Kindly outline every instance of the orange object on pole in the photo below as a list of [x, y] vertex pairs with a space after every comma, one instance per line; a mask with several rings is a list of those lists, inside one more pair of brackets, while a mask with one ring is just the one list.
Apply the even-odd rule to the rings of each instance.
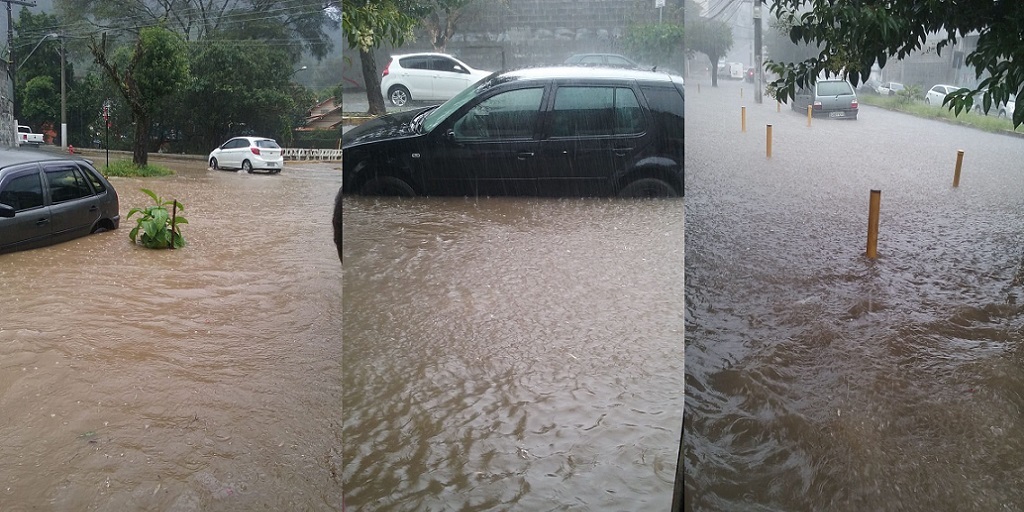
[[745, 106], [741, 106], [741, 130], [742, 132], [746, 132], [746, 108]]
[[875, 259], [877, 256], [877, 245], [879, 226], [879, 215], [881, 190], [871, 190], [870, 193], [867, 249], [866, 254], [869, 259]]
[[73, 155], [75, 152], [74, 148], [73, 146], [69, 144], [68, 147], [68, 152]]
[[963, 162], [964, 150], [958, 150], [957, 155], [953, 185], [953, 187], [958, 187], [960, 178], [962, 163]]
[[766, 158], [771, 158], [772, 154], [772, 125], [768, 123], [766, 130]]

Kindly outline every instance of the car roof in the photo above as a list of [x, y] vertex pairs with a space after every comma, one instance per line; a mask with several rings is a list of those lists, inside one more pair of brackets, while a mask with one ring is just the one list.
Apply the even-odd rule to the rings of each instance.
[[389, 56], [394, 59], [409, 57], [424, 56], [440, 56], [458, 59], [459, 58], [451, 54], [442, 53], [436, 52], [421, 52], [417, 53], [395, 54]]
[[532, 67], [500, 72], [497, 76], [522, 80], [575, 79], [628, 79], [670, 83], [675, 82], [682, 84], [681, 79], [664, 72], [636, 70], [631, 69], [582, 66], [547, 66], [545, 67]]
[[50, 161], [77, 161], [84, 162], [85, 160], [81, 158], [49, 153], [36, 150], [30, 150], [15, 148], [0, 148], [0, 168], [5, 168], [10, 166], [28, 163]]

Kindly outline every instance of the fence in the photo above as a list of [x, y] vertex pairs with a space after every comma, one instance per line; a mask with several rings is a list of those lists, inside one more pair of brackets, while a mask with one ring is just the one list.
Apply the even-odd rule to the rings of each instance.
[[342, 156], [342, 150], [338, 149], [316, 149], [294, 148], [283, 148], [283, 157], [287, 160], [318, 160], [322, 161], [327, 160], [341, 160]]

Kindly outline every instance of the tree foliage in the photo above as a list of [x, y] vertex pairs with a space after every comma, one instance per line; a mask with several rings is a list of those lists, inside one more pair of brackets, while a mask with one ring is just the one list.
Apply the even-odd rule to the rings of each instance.
[[374, 59], [374, 50], [386, 42], [399, 47], [412, 35], [412, 30], [418, 21], [417, 15], [423, 11], [411, 0], [349, 0], [342, 4], [342, 29], [349, 47], [359, 49], [361, 66], [371, 115], [381, 115], [386, 112], [383, 96], [380, 90], [380, 80]]
[[977, 47], [966, 56], [965, 64], [974, 68], [978, 79], [987, 74], [974, 90], [968, 89], [951, 95], [946, 104], [957, 113], [971, 108], [975, 94], [982, 93], [984, 108], [1008, 99], [1010, 94], [1015, 94], [1017, 107], [1012, 121], [1015, 127], [1024, 122], [1021, 88], [1024, 83], [1024, 59], [1020, 59], [1021, 35], [1024, 31], [1024, 1], [965, 0], [954, 2], [939, 0], [771, 0], [771, 13], [790, 26], [789, 34], [791, 41], [817, 45], [821, 48], [817, 56], [798, 62], [770, 62], [769, 68], [781, 77], [773, 83], [783, 100], [793, 98], [796, 88], [811, 84], [821, 74], [847, 76], [854, 85], [869, 77], [873, 64], [883, 67], [890, 58], [903, 58], [923, 48], [930, 34], [945, 34], [936, 47], [937, 52], [956, 44], [969, 34], [978, 34]]
[[686, 26], [686, 47], [688, 51], [696, 51], [706, 54], [711, 62], [712, 86], [717, 88], [717, 65], [720, 59], [727, 54], [733, 45], [733, 39], [731, 27], [726, 23], [722, 21], [699, 17], [691, 21], [688, 16]]
[[637, 24], [628, 26], [623, 38], [626, 49], [639, 60], [658, 65], [662, 65], [668, 62], [674, 52], [683, 48], [685, 27], [680, 23], [658, 23], [654, 24]]
[[125, 51], [108, 55], [106, 33], [99, 42], [93, 41], [88, 45], [96, 61], [106, 73], [126, 101], [135, 125], [135, 135], [133, 145], [133, 164], [144, 167], [148, 161], [147, 147], [151, 118], [159, 101], [179, 88], [189, 76], [188, 62], [183, 41], [178, 35], [162, 27], [148, 27], [141, 30], [130, 54]]
[[[16, 63], [18, 68], [15, 92], [15, 104], [18, 109], [19, 122], [40, 129], [44, 123], [57, 124], [60, 119], [60, 82], [61, 78], [60, 45], [60, 38], [48, 36], [55, 35], [54, 28], [60, 26], [60, 21], [55, 15], [44, 13], [34, 14], [26, 8], [22, 8], [14, 25], [16, 30], [15, 45], [20, 53]], [[66, 79], [68, 88], [74, 87], [74, 66], [68, 61], [66, 68]], [[49, 86], [43, 87], [42, 77], [48, 78]]]

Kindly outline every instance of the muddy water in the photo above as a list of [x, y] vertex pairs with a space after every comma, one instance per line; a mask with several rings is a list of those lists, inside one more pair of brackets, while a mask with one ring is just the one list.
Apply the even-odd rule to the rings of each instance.
[[681, 424], [683, 364], [683, 201], [488, 199], [425, 199], [411, 200], [346, 198], [344, 206], [344, 474], [347, 506], [361, 510], [668, 510], [671, 500]]
[[[156, 179], [110, 179], [121, 196], [122, 228], [59, 245], [0, 257], [0, 510], [341, 510], [341, 309], [341, 270], [329, 231], [333, 195], [340, 185], [340, 164], [291, 164], [277, 177], [207, 170], [201, 166], [167, 162], [179, 175]], [[145, 187], [184, 203], [189, 224], [182, 228], [189, 245], [180, 251], [151, 251], [129, 245], [127, 210], [150, 201], [137, 189]]]
[[[741, 133], [738, 119], [721, 112], [738, 112], [742, 101], [734, 84], [712, 89], [707, 85], [687, 103], [687, 169], [701, 169], [687, 176], [687, 295], [685, 464], [687, 511], [920, 511], [1021, 510], [1024, 505], [1024, 370], [1024, 332], [1023, 183], [1020, 162], [1024, 139], [984, 133], [867, 107], [856, 122], [817, 121], [808, 129], [805, 117], [770, 104], [747, 106], [750, 126], [774, 123], [775, 143], [772, 160], [764, 158], [764, 129]], [[870, 189], [882, 190], [878, 259], [864, 258]], [[957, 149], [966, 152], [959, 188], [951, 187]]]

